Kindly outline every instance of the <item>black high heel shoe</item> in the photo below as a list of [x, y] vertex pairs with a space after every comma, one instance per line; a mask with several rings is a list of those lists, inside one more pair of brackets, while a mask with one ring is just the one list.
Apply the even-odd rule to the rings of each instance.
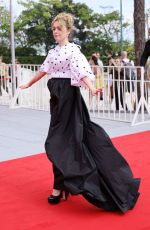
[[61, 191], [59, 195], [58, 196], [50, 195], [48, 198], [48, 203], [52, 204], [56, 204], [60, 203], [62, 197], [63, 200], [67, 200], [69, 193], [70, 192], [65, 191]]

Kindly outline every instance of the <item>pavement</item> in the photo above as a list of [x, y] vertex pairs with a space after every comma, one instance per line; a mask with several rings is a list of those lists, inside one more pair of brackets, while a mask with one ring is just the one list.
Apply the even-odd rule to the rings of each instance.
[[[23, 157], [45, 152], [44, 147], [45, 140], [47, 135], [50, 121], [50, 116], [49, 112], [29, 109], [19, 108], [15, 109], [11, 109], [7, 106], [0, 106], [0, 161], [4, 161]], [[131, 123], [115, 121], [108, 120], [96, 118], [91, 118], [91, 120], [103, 127], [108, 134], [111, 138], [126, 135], [144, 131], [150, 130], [150, 123], [137, 125], [135, 126], [131, 126]]]

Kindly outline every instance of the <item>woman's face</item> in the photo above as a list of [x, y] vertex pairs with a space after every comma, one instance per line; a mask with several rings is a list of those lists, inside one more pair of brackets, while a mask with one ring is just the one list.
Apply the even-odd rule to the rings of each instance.
[[115, 62], [117, 66], [120, 66], [121, 64], [120, 59], [118, 58], [114, 60], [116, 61]]
[[53, 33], [53, 34], [55, 41], [59, 43], [60, 44], [64, 42], [64, 41], [68, 41], [68, 37], [70, 32], [66, 27], [66, 26], [61, 24], [59, 23], [61, 22], [55, 21], [52, 27]]

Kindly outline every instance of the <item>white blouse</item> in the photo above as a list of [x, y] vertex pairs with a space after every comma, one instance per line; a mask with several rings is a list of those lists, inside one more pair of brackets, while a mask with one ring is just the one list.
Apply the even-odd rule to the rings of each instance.
[[50, 75], [51, 78], [71, 78], [71, 85], [74, 86], [85, 86], [84, 82], [82, 80], [83, 77], [88, 77], [91, 81], [95, 81], [95, 77], [87, 60], [83, 54], [81, 52], [77, 45], [73, 43], [69, 43], [66, 45], [60, 46], [58, 45], [53, 49], [50, 50], [45, 60], [40, 69], [41, 72], [45, 72]]

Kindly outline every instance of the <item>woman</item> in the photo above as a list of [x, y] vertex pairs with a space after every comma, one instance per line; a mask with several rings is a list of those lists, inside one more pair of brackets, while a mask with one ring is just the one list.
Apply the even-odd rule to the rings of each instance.
[[108, 95], [110, 99], [110, 103], [111, 103], [114, 97], [113, 81], [113, 76], [114, 66], [113, 68], [114, 64], [114, 56], [109, 53], [108, 56], [108, 61], [107, 59], [108, 64], [107, 65], [109, 66], [108, 70], [108, 74], [109, 74], [107, 86], [108, 88]]
[[113, 69], [111, 70], [113, 82], [112, 85], [112, 87], [114, 90], [113, 96], [115, 97], [115, 102], [116, 110], [120, 110], [120, 105], [121, 105], [123, 109], [125, 107], [125, 103], [123, 99], [124, 89], [124, 72], [122, 68], [121, 67], [121, 61], [119, 57], [118, 56], [114, 57], [111, 61], [111, 66], [113, 66]]
[[103, 88], [103, 84], [102, 73], [98, 64], [98, 58], [96, 56], [92, 56], [91, 59], [91, 67], [94, 74], [96, 78], [96, 88], [101, 90], [101, 92]]
[[42, 66], [40, 72], [31, 81], [24, 85], [20, 86], [23, 89], [27, 88], [42, 78], [47, 73], [51, 74], [51, 78], [48, 82], [48, 86], [51, 96], [50, 104], [51, 114], [51, 120], [48, 134], [45, 145], [47, 156], [53, 164], [54, 178], [54, 185], [52, 194], [48, 198], [48, 202], [52, 204], [59, 203], [62, 197], [67, 198], [68, 193], [74, 195], [81, 194], [90, 202], [96, 206], [108, 210], [119, 210], [125, 212], [134, 206], [139, 195], [138, 191], [139, 185], [139, 179], [133, 179], [132, 173], [127, 162], [114, 147], [109, 137], [102, 128], [90, 121], [90, 118], [87, 109], [80, 92], [79, 86], [86, 85], [94, 96], [99, 92], [93, 85], [94, 76], [86, 59], [77, 46], [69, 42], [69, 36], [73, 27], [73, 17], [69, 14], [61, 13], [56, 16], [52, 22], [52, 29], [54, 38], [58, 44], [55, 48], [50, 50], [48, 55]]
[[8, 94], [8, 88], [7, 84], [8, 78], [8, 70], [7, 65], [3, 62], [3, 58], [4, 57], [0, 56], [0, 96], [2, 96], [2, 87], [4, 91], [5, 90]]
[[99, 89], [100, 91], [100, 100], [103, 100], [103, 85], [102, 72], [98, 64], [98, 58], [94, 55], [92, 55], [90, 62], [89, 62], [91, 66], [91, 68], [95, 76], [96, 80], [96, 89]]

